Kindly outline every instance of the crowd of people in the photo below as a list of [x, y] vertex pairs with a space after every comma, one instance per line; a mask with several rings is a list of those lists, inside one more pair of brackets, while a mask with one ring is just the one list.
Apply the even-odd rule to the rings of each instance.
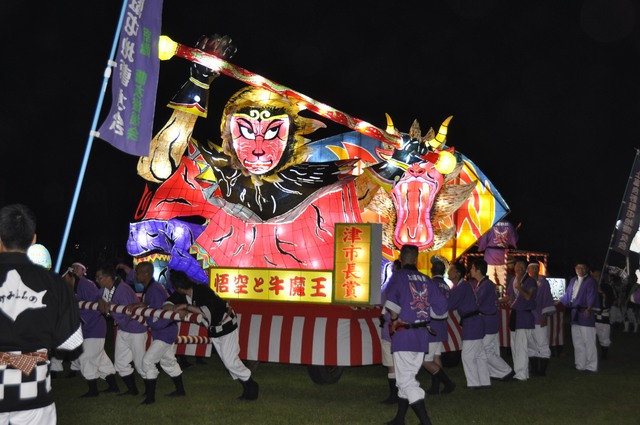
[[[181, 367], [176, 357], [177, 322], [189, 313], [202, 317], [201, 324], [207, 327], [211, 341], [232, 378], [242, 384], [241, 400], [257, 400], [260, 386], [252, 379], [252, 373], [239, 358], [238, 328], [234, 310], [207, 285], [198, 284], [182, 271], [168, 270], [173, 294], [154, 279], [154, 264], [145, 261], [138, 263], [128, 277], [123, 279], [112, 264], [98, 265], [94, 282], [87, 277], [87, 266], [75, 261], [60, 276], [51, 270], [50, 255], [46, 263], [28, 255], [29, 248], [36, 243], [36, 218], [30, 208], [21, 204], [11, 204], [0, 209], [0, 325], [0, 424], [39, 424], [54, 425], [57, 421], [57, 413], [51, 392], [53, 379], [63, 373], [63, 360], [70, 360], [70, 374], [80, 373], [87, 383], [88, 390], [81, 398], [100, 396], [99, 381], [105, 380], [108, 386], [103, 391], [138, 397], [135, 374], [142, 378], [145, 388], [143, 406], [155, 403], [155, 387], [161, 369], [168, 375], [176, 386], [170, 397], [186, 396]], [[108, 320], [112, 320], [116, 328], [113, 353], [107, 353], [105, 343], [109, 327]], [[177, 319], [160, 317], [146, 312], [169, 311], [177, 315]], [[115, 376], [119, 376], [127, 389], [122, 393]], [[142, 294], [135, 293], [136, 284], [142, 284]]]
[[[425, 394], [451, 393], [456, 387], [443, 370], [441, 361], [442, 343], [448, 339], [447, 323], [448, 313], [456, 312], [461, 327], [462, 345], [461, 358], [467, 389], [489, 389], [493, 380], [525, 382], [532, 376], [544, 377], [552, 354], [550, 343], [550, 319], [559, 311], [568, 311], [574, 352], [574, 364], [577, 371], [597, 372], [599, 358], [606, 361], [611, 343], [610, 311], [617, 299], [608, 279], [601, 279], [600, 271], [591, 269], [586, 260], [575, 263], [575, 276], [570, 279], [565, 292], [558, 300], [554, 300], [548, 280], [540, 274], [540, 264], [519, 259], [509, 261], [506, 268], [506, 289], [499, 288], [488, 276], [488, 263], [483, 259], [474, 259], [468, 268], [461, 262], [450, 263], [447, 274], [451, 287], [443, 279], [446, 261], [434, 256], [431, 260], [431, 277], [416, 269], [417, 247], [408, 245], [403, 247], [391, 273], [383, 284], [381, 296], [383, 308], [381, 337], [383, 353], [383, 365], [387, 367], [390, 393], [383, 403], [397, 403], [396, 416], [386, 424], [392, 425], [403, 424], [409, 407], [413, 409], [423, 425], [431, 423], [426, 410]], [[499, 338], [501, 306], [507, 308], [512, 366], [501, 356]], [[423, 391], [416, 377], [422, 366], [432, 375], [431, 388]], [[634, 309], [632, 296], [627, 292], [624, 302], [626, 311]], [[440, 383], [444, 385], [443, 391], [438, 390]]]
[[[98, 384], [102, 379], [108, 385], [103, 391], [138, 397], [136, 374], [144, 381], [143, 406], [155, 403], [156, 382], [162, 370], [172, 379], [176, 389], [167, 396], [183, 398], [187, 394], [180, 364], [176, 357], [177, 321], [189, 314], [201, 315], [213, 345], [231, 377], [242, 384], [241, 400], [257, 400], [260, 387], [239, 356], [240, 350], [236, 315], [228, 302], [221, 298], [206, 284], [199, 284], [182, 271], [168, 270], [171, 291], [154, 279], [154, 264], [146, 261], [138, 262], [132, 270], [129, 266], [98, 265], [94, 282], [87, 277], [87, 266], [75, 261], [60, 276], [34, 263], [26, 251], [35, 242], [35, 216], [25, 205], [16, 204], [0, 208], [0, 311], [0, 374], [3, 378], [0, 406], [0, 423], [54, 424], [56, 419], [55, 405], [51, 396], [51, 379], [63, 371], [62, 359], [69, 358], [71, 373], [79, 372], [87, 382], [88, 390], [81, 398], [99, 396]], [[587, 262], [578, 262], [564, 294], [554, 302], [548, 280], [540, 274], [540, 263], [517, 260], [509, 262], [506, 272], [506, 290], [498, 289], [488, 275], [488, 263], [483, 259], [474, 259], [468, 267], [459, 261], [451, 264], [437, 256], [432, 257], [429, 276], [417, 270], [418, 248], [412, 245], [404, 245], [381, 290], [383, 309], [381, 339], [383, 365], [387, 367], [389, 395], [383, 402], [397, 405], [396, 415], [388, 424], [402, 424], [410, 407], [423, 424], [430, 424], [425, 396], [452, 393], [458, 387], [444, 371], [442, 359], [450, 314], [456, 312], [461, 327], [462, 345], [461, 358], [467, 389], [490, 389], [493, 381], [526, 381], [532, 376], [545, 376], [550, 357], [549, 320], [559, 310], [565, 309], [570, 320], [575, 368], [579, 371], [598, 372], [598, 360], [606, 360], [611, 342], [611, 329], [620, 315], [627, 331], [637, 331], [634, 303], [640, 303], [640, 291], [634, 294], [627, 290], [623, 300], [614, 273], [602, 278], [599, 270], [591, 270]], [[501, 306], [508, 307], [512, 367], [501, 355], [499, 339]], [[105, 350], [109, 319], [117, 327], [112, 354]], [[431, 388], [423, 389], [416, 377], [422, 367], [431, 375]], [[174, 312], [177, 317], [166, 318], [140, 312], [149, 309]], [[119, 377], [126, 387], [122, 393], [115, 376]], [[80, 300], [91, 304], [82, 308], [77, 305]]]
[[[95, 275], [95, 283], [84, 277], [80, 277], [72, 265], [64, 274], [70, 277], [77, 300], [97, 303], [97, 309], [83, 308], [80, 313], [86, 316], [82, 326], [85, 333], [83, 352], [78, 359], [80, 372], [87, 382], [90, 390], [81, 397], [94, 397], [99, 395], [97, 384], [99, 379], [104, 379], [108, 385], [107, 392], [120, 392], [114, 374], [121, 377], [127, 388], [122, 394], [136, 396], [140, 393], [136, 385], [135, 372], [144, 381], [144, 405], [156, 403], [156, 385], [161, 371], [165, 372], [171, 379], [176, 389], [167, 396], [174, 397], [186, 396], [181, 364], [176, 355], [176, 345], [179, 329], [177, 321], [183, 318], [189, 313], [202, 316], [212, 338], [212, 343], [233, 379], [242, 383], [243, 392], [239, 398], [243, 400], [254, 400], [258, 399], [259, 385], [251, 378], [251, 371], [240, 361], [237, 325], [233, 311], [227, 302], [222, 299], [207, 285], [196, 283], [182, 271], [169, 270], [168, 276], [172, 292], [154, 278], [155, 269], [153, 263], [144, 260], [132, 268], [121, 265], [99, 265]], [[105, 354], [106, 317], [111, 317], [116, 327], [113, 356]], [[154, 315], [143, 316], [138, 314], [143, 308], [153, 311], [167, 310], [177, 313], [177, 318], [165, 318]], [[87, 282], [91, 290], [81, 288], [81, 282]], [[136, 283], [141, 285], [141, 294], [135, 292]], [[117, 269], [126, 270], [126, 276], [121, 276]], [[113, 307], [126, 307], [119, 311]]]

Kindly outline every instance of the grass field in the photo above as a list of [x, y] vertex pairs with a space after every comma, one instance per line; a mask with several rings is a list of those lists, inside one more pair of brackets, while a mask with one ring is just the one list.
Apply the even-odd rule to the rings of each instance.
[[[178, 424], [182, 425], [211, 424], [247, 425], [324, 424], [382, 424], [395, 416], [395, 407], [379, 403], [388, 393], [385, 368], [379, 365], [347, 368], [337, 384], [321, 385], [312, 383], [305, 366], [260, 363], [254, 373], [254, 378], [260, 385], [260, 398], [254, 402], [236, 400], [241, 392], [241, 385], [230, 378], [215, 353], [204, 365], [196, 364], [185, 370], [183, 376], [187, 396], [179, 398], [166, 397], [174, 388], [171, 379], [162, 372], [159, 378], [155, 405], [141, 405], [142, 396], [120, 396], [106, 392], [95, 398], [78, 398], [88, 390], [84, 378], [58, 378], [53, 381], [59, 425], [88, 424]], [[546, 377], [535, 377], [526, 382], [494, 382], [490, 390], [466, 390], [462, 365], [446, 368], [446, 373], [459, 385], [452, 394], [427, 397], [427, 408], [434, 424], [546, 424], [620, 424], [639, 424], [640, 354], [640, 334], [613, 331], [609, 359], [601, 362], [597, 373], [579, 372], [574, 369], [570, 334], [568, 327], [565, 332], [565, 346], [560, 355], [551, 359]], [[430, 378], [424, 370], [418, 376], [424, 388], [430, 385]], [[412, 424], [419, 422], [410, 409], [405, 423]], [[106, 389], [106, 383], [100, 380], [99, 389]], [[143, 389], [142, 381], [138, 377], [138, 388]], [[125, 385], [118, 379], [122, 390]]]

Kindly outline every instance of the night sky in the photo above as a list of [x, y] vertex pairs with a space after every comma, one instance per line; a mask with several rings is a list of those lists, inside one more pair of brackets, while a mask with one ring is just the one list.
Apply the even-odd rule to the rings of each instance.
[[[550, 275], [571, 276], [573, 262], [582, 258], [599, 267], [604, 261], [640, 136], [640, 4], [626, 0], [544, 0], [540, 1], [454, 0], [419, 2], [349, 2], [345, 1], [235, 2], [164, 0], [163, 33], [183, 44], [193, 45], [201, 34], [228, 34], [239, 48], [231, 62], [384, 129], [386, 111], [400, 131], [406, 132], [416, 118], [424, 132], [453, 114], [447, 142], [472, 160], [494, 184], [511, 210], [506, 219], [521, 224], [519, 249], [549, 253]], [[0, 29], [5, 46], [2, 58], [0, 204], [22, 202], [31, 206], [39, 217], [38, 239], [50, 250], [55, 263], [91, 129], [122, 2], [117, 1], [75, 2], [1, 2]], [[95, 262], [100, 257], [125, 259], [128, 228], [145, 183], [136, 173], [137, 158], [119, 151], [100, 139], [94, 139], [64, 260]], [[154, 129], [160, 129], [172, 112], [164, 106], [188, 76], [188, 62], [176, 57], [161, 64]], [[195, 138], [218, 140], [221, 110], [229, 96], [243, 85], [223, 75], [213, 83], [208, 119], [197, 121]], [[350, 130], [327, 122], [329, 128], [313, 133], [316, 139]], [[107, 95], [102, 113], [107, 112], [111, 99]]]

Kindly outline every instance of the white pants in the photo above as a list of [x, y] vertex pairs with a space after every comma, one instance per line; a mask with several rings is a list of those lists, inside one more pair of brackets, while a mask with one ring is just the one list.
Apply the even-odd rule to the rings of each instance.
[[483, 345], [487, 359], [490, 377], [499, 379], [503, 378], [511, 372], [512, 370], [508, 363], [500, 356], [499, 335], [498, 333], [485, 335], [483, 339]]
[[513, 369], [515, 373], [514, 379], [523, 381], [529, 379], [528, 358], [528, 349], [529, 341], [531, 338], [531, 329], [518, 329], [510, 332], [511, 342], [511, 348], [513, 363]]
[[239, 379], [242, 381], [248, 380], [251, 376], [251, 372], [244, 364], [239, 357], [240, 348], [238, 331], [237, 329], [232, 332], [221, 337], [212, 338], [212, 343], [226, 368], [234, 380]]
[[596, 345], [596, 334], [595, 327], [572, 325], [571, 328], [572, 340], [574, 348], [575, 366], [577, 370], [586, 370], [596, 372], [598, 368], [598, 359]]
[[156, 365], [159, 362], [162, 369], [171, 377], [176, 377], [182, 374], [182, 371], [175, 356], [176, 348], [175, 343], [169, 344], [159, 340], [153, 340], [142, 359], [142, 379], [157, 379], [159, 372]]
[[382, 365], [388, 368], [394, 366], [392, 353], [391, 352], [391, 342], [384, 339], [381, 339], [382, 359]]
[[610, 322], [611, 324], [618, 323], [623, 323], [624, 321], [624, 316], [620, 307], [616, 306], [611, 306], [610, 311]]
[[56, 425], [57, 421], [57, 416], [55, 402], [49, 405], [41, 408], [20, 411], [6, 412], [0, 412], [0, 425]]
[[440, 357], [442, 352], [443, 352], [444, 347], [442, 342], [430, 342], [429, 345], [429, 352], [424, 355], [424, 361], [430, 362], [434, 362], [436, 357], [436, 356]]
[[598, 343], [603, 347], [609, 347], [611, 344], [610, 334], [611, 328], [610, 324], [595, 322], [595, 326], [597, 338]]
[[63, 360], [54, 356], [51, 356], [50, 359], [51, 366], [50, 371], [53, 372], [62, 372], [64, 371]]
[[420, 383], [417, 381], [416, 376], [419, 372], [423, 362], [424, 353], [420, 352], [398, 351], [393, 353], [395, 367], [396, 383], [398, 390], [398, 397], [408, 399], [410, 404], [425, 398], [425, 391], [420, 387]]
[[115, 374], [115, 369], [111, 360], [106, 353], [104, 348], [105, 340], [104, 338], [89, 338], [84, 340], [82, 344], [83, 350], [82, 354], [78, 358], [81, 373], [86, 380], [92, 380], [100, 378], [104, 379], [109, 375]]
[[476, 340], [462, 340], [462, 351], [461, 356], [463, 368], [468, 387], [488, 386], [491, 385], [487, 358], [482, 339]]
[[633, 325], [633, 332], [637, 332], [638, 330], [638, 323], [637, 318], [635, 313], [635, 309], [631, 307], [627, 307], [625, 312], [624, 313], [624, 331], [627, 332], [631, 330], [629, 325]]
[[134, 371], [131, 363], [133, 362], [136, 371], [142, 376], [142, 360], [146, 351], [147, 332], [139, 333], [131, 333], [124, 331], [118, 330], [116, 334], [115, 344], [114, 365], [115, 369], [121, 377], [129, 376]]
[[548, 325], [543, 327], [538, 324], [537, 323], [531, 333], [531, 339], [529, 340], [528, 351], [528, 356], [549, 359], [551, 356], [551, 352], [549, 344], [550, 334], [550, 328]]

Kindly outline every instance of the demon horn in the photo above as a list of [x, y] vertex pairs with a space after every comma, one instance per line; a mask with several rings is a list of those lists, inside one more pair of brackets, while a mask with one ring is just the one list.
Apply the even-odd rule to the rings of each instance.
[[396, 129], [390, 116], [388, 113], [385, 113], [386, 120], [387, 124], [385, 131], [389, 134], [393, 135], [397, 135], [399, 134], [397, 129]]
[[454, 116], [450, 116], [445, 119], [439, 129], [438, 133], [435, 138], [429, 141], [429, 144], [432, 148], [440, 150], [445, 146], [446, 139], [448, 128], [449, 123]]

